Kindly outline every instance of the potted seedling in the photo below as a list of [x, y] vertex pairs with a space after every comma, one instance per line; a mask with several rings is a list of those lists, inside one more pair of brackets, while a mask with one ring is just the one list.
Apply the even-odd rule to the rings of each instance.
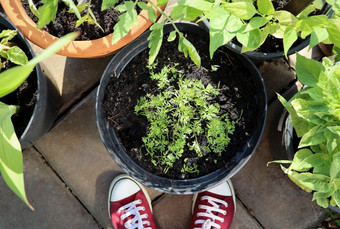
[[[96, 111], [98, 129], [105, 146], [113, 158], [128, 174], [149, 187], [169, 193], [191, 193], [207, 189], [232, 176], [247, 162], [253, 153], [262, 134], [266, 117], [266, 94], [262, 78], [253, 63], [247, 58], [223, 48], [215, 53], [214, 59], [209, 59], [209, 35], [205, 29], [192, 23], [161, 24], [161, 31], [157, 28], [147, 32], [116, 54], [103, 74], [97, 94]], [[170, 40], [157, 50], [157, 58], [151, 44], [160, 38], [164, 39]], [[194, 57], [194, 61], [184, 56]]]
[[[0, 169], [2, 177], [10, 188], [33, 210], [28, 201], [25, 193], [23, 173], [23, 162], [21, 150], [27, 147], [49, 130], [56, 116], [56, 111], [53, 107], [53, 104], [49, 97], [46, 80], [42, 74], [36, 64], [56, 52], [64, 45], [75, 38], [75, 34], [69, 35], [47, 49], [38, 57], [33, 58], [34, 56], [30, 46], [24, 38], [6, 18], [1, 13], [0, 17], [1, 21], [0, 43], [1, 57], [0, 84]], [[27, 113], [25, 104], [12, 100], [13, 97], [19, 100], [32, 97], [36, 96], [34, 100], [28, 102], [33, 104], [33, 111]], [[31, 94], [24, 94], [20, 97], [26, 87], [30, 88], [35, 86], [36, 87]], [[33, 80], [26, 80], [29, 76]], [[13, 104], [7, 104], [7, 102], [13, 102]], [[24, 126], [22, 130], [18, 127]], [[13, 126], [12, 119], [15, 124]]]
[[[141, 1], [120, 1], [118, 5], [118, 0], [103, 0], [101, 4], [96, 4], [88, 0], [80, 0], [76, 1], [70, 0], [56, 1], [58, 0], [46, 1], [37, 1], [29, 0], [25, 1], [17, 0], [2, 0], [1, 3], [6, 13], [10, 19], [28, 39], [42, 48], [46, 48], [52, 43], [59, 39], [62, 35], [71, 31], [78, 30], [82, 31], [80, 36], [84, 40], [77, 40], [72, 42], [57, 53], [59, 54], [71, 57], [87, 58], [104, 56], [117, 51], [125, 45], [133, 40], [145, 31], [158, 17], [159, 13], [153, 10], [144, 10], [149, 9], [146, 3]], [[36, 22], [31, 19], [36, 17]], [[156, 0], [149, 0], [156, 3]], [[31, 16], [28, 16], [27, 10]], [[162, 8], [166, 7], [162, 4]], [[50, 29], [46, 31], [42, 29]], [[112, 33], [113, 30], [117, 32]]]
[[[252, 1], [243, 0], [235, 1], [180, 0], [175, 5], [171, 15], [173, 19], [193, 20], [201, 15], [201, 19], [196, 22], [202, 21], [209, 25], [210, 41], [210, 49], [211, 55], [216, 49], [222, 45], [226, 45], [235, 51], [244, 53], [252, 58], [263, 59], [268, 59], [290, 55], [301, 49], [309, 44], [310, 48], [325, 40], [332, 43], [337, 47], [340, 45], [338, 35], [340, 33], [339, 24], [339, 19], [325, 15], [310, 15], [315, 9], [319, 9], [326, 14], [330, 8], [325, 6], [321, 0], [311, 1], [292, 0], [285, 6], [280, 5], [281, 1], [262, 0]], [[336, 1], [328, 0], [327, 3], [334, 8], [338, 9], [340, 4]], [[295, 44], [297, 40], [300, 45]], [[269, 45], [273, 48], [268, 49]]]
[[329, 58], [324, 58], [322, 63], [297, 55], [296, 71], [298, 79], [306, 86], [291, 98], [288, 102], [280, 95], [279, 99], [289, 113], [291, 122], [297, 135], [297, 139], [290, 139], [298, 141], [298, 150], [295, 154], [293, 160], [273, 161], [277, 163], [291, 163], [288, 168], [281, 165], [282, 169], [292, 181], [307, 192], [313, 192], [313, 200], [316, 200], [317, 204], [325, 208], [329, 206], [340, 206], [340, 188], [339, 184], [340, 178], [340, 115], [339, 111], [340, 107], [340, 65], [335, 65]]

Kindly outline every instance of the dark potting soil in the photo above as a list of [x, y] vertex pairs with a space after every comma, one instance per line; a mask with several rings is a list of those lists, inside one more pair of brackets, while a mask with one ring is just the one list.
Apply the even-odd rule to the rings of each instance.
[[[91, 0], [91, 9], [93, 12], [99, 25], [103, 28], [104, 32], [94, 24], [90, 24], [86, 22], [76, 28], [76, 22], [78, 19], [74, 14], [68, 12], [69, 8], [60, 0], [59, 0], [58, 7], [57, 15], [55, 21], [49, 24], [42, 29], [57, 37], [61, 37], [71, 32], [78, 31], [81, 35], [75, 40], [94, 40], [108, 35], [113, 33], [113, 28], [119, 20], [118, 16], [123, 14], [112, 7], [104, 11], [101, 11], [102, 0]], [[38, 18], [32, 14], [29, 8], [29, 5], [27, 1], [23, 1], [22, 3], [28, 15], [34, 22], [38, 23]], [[32, 0], [38, 9], [42, 4], [40, 0]], [[121, 4], [125, 0], [119, 0], [116, 5]], [[142, 10], [137, 7], [137, 14]], [[83, 17], [86, 13], [86, 12], [80, 13]]]
[[[205, 175], [225, 166], [230, 162], [237, 152], [241, 151], [253, 132], [256, 121], [257, 112], [256, 102], [254, 98], [255, 91], [254, 84], [247, 69], [243, 66], [238, 58], [230, 51], [224, 47], [221, 48], [216, 52], [213, 61], [209, 57], [208, 44], [188, 36], [187, 38], [190, 40], [199, 52], [202, 59], [202, 67], [198, 68], [194, 63], [177, 50], [177, 41], [169, 43], [165, 40], [164, 41], [157, 59], [157, 69], [153, 72], [157, 72], [165, 66], [169, 65], [169, 61], [179, 64], [175, 68], [182, 71], [185, 76], [190, 79], [200, 79], [206, 87], [209, 83], [216, 89], [219, 83], [221, 93], [219, 97], [211, 101], [211, 105], [218, 102], [221, 108], [221, 113], [227, 113], [230, 119], [236, 122], [235, 131], [227, 148], [219, 157], [217, 153], [211, 153], [201, 158], [196, 155], [196, 153], [188, 149], [183, 153], [183, 159], [177, 161], [171, 169], [165, 174], [163, 172], [164, 168], [161, 166], [155, 166], [152, 164], [149, 156], [145, 156], [145, 150], [142, 146], [142, 137], [146, 136], [148, 132], [148, 122], [144, 116], [137, 116], [134, 112], [134, 108], [139, 98], [149, 93], [157, 93], [156, 84], [150, 78], [149, 70], [146, 65], [148, 60], [148, 49], [142, 52], [133, 59], [121, 73], [118, 78], [112, 73], [113, 76], [106, 89], [103, 104], [104, 111], [110, 124], [115, 130], [121, 142], [131, 158], [142, 167], [150, 172], [160, 176], [176, 179], [181, 179], [192, 178]], [[198, 165], [199, 174], [182, 173], [181, 170], [184, 162], [184, 158], [189, 158], [187, 165], [194, 163]], [[218, 67], [218, 71], [212, 71], [213, 66]]]

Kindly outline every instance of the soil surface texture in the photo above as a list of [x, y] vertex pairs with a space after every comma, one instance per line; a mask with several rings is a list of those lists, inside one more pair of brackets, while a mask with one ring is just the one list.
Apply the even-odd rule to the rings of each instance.
[[[68, 12], [69, 8], [60, 0], [59, 0], [58, 9], [55, 21], [47, 25], [42, 29], [53, 35], [57, 37], [61, 37], [71, 32], [78, 31], [81, 35], [75, 40], [94, 40], [108, 35], [113, 33], [113, 29], [115, 25], [119, 20], [119, 15], [123, 14], [112, 7], [106, 10], [101, 11], [102, 0], [91, 0], [91, 9], [98, 23], [103, 29], [103, 31], [97, 26], [86, 22], [76, 28], [76, 22], [78, 19], [74, 14]], [[31, 13], [27, 0], [22, 2], [22, 3], [28, 15], [34, 22], [38, 23], [38, 18]], [[33, 1], [38, 10], [42, 4], [40, 0], [33, 0]], [[125, 1], [123, 0], [119, 0], [116, 5], [118, 5]], [[142, 10], [137, 6], [137, 14]], [[85, 15], [87, 11], [81, 12], [81, 16]]]
[[[220, 92], [220, 96], [210, 102], [211, 104], [218, 103], [221, 109], [220, 114], [227, 113], [230, 120], [235, 121], [235, 131], [227, 148], [220, 156], [215, 153], [210, 153], [200, 158], [194, 152], [187, 149], [183, 155], [183, 159], [177, 160], [173, 167], [165, 174], [163, 172], [164, 168], [161, 166], [154, 166], [151, 162], [150, 157], [145, 155], [145, 150], [142, 146], [142, 137], [146, 136], [148, 132], [148, 123], [145, 117], [136, 115], [134, 109], [138, 99], [148, 93], [157, 93], [156, 84], [150, 78], [149, 68], [147, 68], [148, 54], [148, 49], [143, 51], [133, 59], [121, 73], [118, 77], [113, 77], [107, 87], [103, 104], [103, 108], [111, 125], [115, 129], [120, 140], [130, 157], [142, 167], [154, 174], [165, 177], [176, 179], [186, 179], [204, 175], [216, 170], [229, 164], [237, 152], [241, 151], [253, 132], [256, 121], [257, 112], [256, 102], [254, 97], [255, 91], [254, 84], [247, 69], [231, 51], [223, 47], [216, 52], [212, 61], [209, 57], [208, 44], [196, 38], [187, 36], [199, 52], [202, 59], [202, 66], [199, 68], [189, 59], [177, 50], [177, 40], [170, 43], [164, 40], [160, 52], [156, 61], [158, 63], [157, 68], [154, 72], [158, 72], [165, 66], [169, 65], [170, 57], [172, 63], [178, 63], [176, 69], [182, 71], [185, 76], [190, 79], [200, 79], [206, 87], [209, 83], [216, 89], [219, 84]], [[190, 159], [186, 162], [188, 166], [195, 162], [198, 166], [199, 174], [181, 172], [185, 157]], [[213, 71], [214, 67], [217, 67], [217, 71]], [[111, 75], [115, 76], [114, 71]]]

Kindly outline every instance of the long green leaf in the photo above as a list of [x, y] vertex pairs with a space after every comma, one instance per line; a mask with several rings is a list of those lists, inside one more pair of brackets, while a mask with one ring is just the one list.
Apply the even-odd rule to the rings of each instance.
[[34, 58], [24, 65], [20, 66], [13, 67], [1, 73], [0, 74], [0, 98], [12, 92], [21, 85], [23, 81], [27, 78], [34, 68], [36, 64], [49, 57], [55, 53], [65, 45], [76, 38], [79, 35], [76, 33], [70, 33], [51, 45], [38, 56]]
[[1, 174], [7, 184], [13, 191], [17, 195], [32, 209], [33, 208], [28, 201], [26, 196], [24, 183], [23, 170], [23, 160], [20, 143], [15, 133], [13, 125], [11, 120], [11, 116], [15, 113], [17, 108], [14, 106], [4, 104], [0, 102], [0, 168]]
[[163, 21], [162, 23], [158, 23], [151, 26], [150, 29], [152, 31], [149, 36], [148, 38], [149, 42], [148, 47], [150, 48], [149, 53], [149, 64], [152, 64], [156, 58], [159, 52], [163, 39], [163, 27], [165, 23]]

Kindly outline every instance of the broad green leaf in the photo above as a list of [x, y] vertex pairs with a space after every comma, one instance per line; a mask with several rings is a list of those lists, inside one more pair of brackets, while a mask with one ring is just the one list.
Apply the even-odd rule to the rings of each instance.
[[51, 22], [55, 20], [56, 15], [58, 7], [58, 0], [44, 0], [42, 1], [43, 5], [38, 9], [39, 13], [39, 20], [37, 24], [37, 28], [40, 29], [42, 28]]
[[167, 4], [168, 2], [168, 0], [158, 0], [157, 3], [159, 6], [163, 6]]
[[284, 35], [284, 33], [286, 29], [287, 26], [284, 26], [279, 24], [273, 23], [269, 23], [268, 25], [269, 29], [269, 33], [275, 37], [276, 38], [283, 39]]
[[18, 65], [23, 65], [27, 63], [28, 61], [28, 59], [26, 55], [19, 47], [15, 46], [14, 46], [7, 50], [7, 56], [10, 61]]
[[148, 9], [148, 17], [149, 17], [151, 21], [155, 23], [157, 19], [157, 16], [155, 10], [151, 7], [149, 8]]
[[287, 58], [288, 52], [289, 50], [294, 43], [298, 38], [298, 34], [295, 28], [288, 26], [285, 31], [284, 34], [283, 40], [284, 52], [284, 53]]
[[340, 146], [340, 139], [339, 132], [336, 134], [331, 131], [330, 130], [328, 126], [324, 133], [324, 136], [325, 134], [327, 144], [326, 144], [328, 152], [331, 153], [332, 153]]
[[324, 40], [328, 39], [329, 35], [328, 34], [327, 29], [323, 28], [315, 28], [313, 32], [312, 31], [310, 40], [309, 49], [313, 48], [315, 46], [319, 43], [323, 42]]
[[337, 206], [340, 207], [340, 190], [337, 190], [337, 192], [336, 190], [332, 196], [334, 200], [335, 201]]
[[331, 164], [330, 171], [330, 177], [333, 181], [336, 178], [340, 179], [340, 152], [337, 153], [333, 155], [333, 160]]
[[184, 53], [185, 57], [189, 56], [194, 63], [199, 67], [201, 66], [201, 59], [196, 49], [192, 44], [192, 43], [185, 38], [186, 37], [181, 36], [179, 39], [178, 50]]
[[241, 19], [248, 20], [252, 18], [257, 12], [256, 8], [255, 7], [251, 1], [243, 1], [241, 0], [237, 2], [228, 3], [224, 3], [223, 5], [225, 9], [226, 10], [233, 14]]
[[225, 44], [235, 37], [235, 33], [232, 33], [242, 28], [243, 24], [239, 19], [227, 11], [222, 7], [215, 7], [211, 16], [210, 21], [209, 36], [210, 34], [210, 46], [209, 44], [210, 57], [212, 58], [215, 51], [221, 46]]
[[1, 44], [5, 44], [10, 40], [14, 38], [17, 34], [17, 30], [13, 30], [7, 29], [9, 30], [2, 30], [2, 32], [0, 34], [0, 38], [5, 38], [7, 39], [3, 39], [1, 40]]
[[276, 11], [274, 14], [274, 18], [276, 18], [279, 22], [282, 25], [295, 27], [298, 20], [294, 15], [287, 11], [279, 10], [281, 11]]
[[327, 176], [318, 174], [306, 173], [301, 173], [297, 174], [291, 175], [296, 179], [304, 186], [312, 190], [323, 192], [328, 192], [330, 188], [329, 182], [330, 180], [331, 179]]
[[296, 67], [296, 72], [299, 79], [304, 85], [309, 85], [307, 86], [315, 87], [319, 77], [320, 73], [325, 70], [325, 69], [321, 63], [311, 59], [304, 57], [299, 54], [297, 54]]
[[298, 173], [294, 171], [290, 171], [281, 165], [280, 165], [282, 170], [286, 173], [291, 180], [299, 187], [307, 192], [311, 192], [313, 190], [309, 188], [303, 184], [297, 179], [296, 180], [295, 175], [298, 175]]
[[170, 32], [170, 33], [167, 40], [169, 41], [167, 42], [171, 42], [175, 40], [177, 35], [176, 31], [174, 31]]
[[28, 201], [26, 196], [24, 183], [23, 168], [23, 160], [20, 143], [15, 133], [13, 125], [11, 120], [11, 116], [15, 113], [17, 108], [14, 106], [4, 104], [0, 102], [0, 160], [0, 169], [2, 177], [15, 194], [19, 196], [32, 210], [33, 208]]
[[199, 17], [203, 12], [203, 11], [187, 6], [183, 6], [179, 5], [181, 6], [174, 6], [173, 10], [171, 12], [171, 17], [175, 20], [179, 20], [192, 21]]
[[275, 11], [275, 9], [274, 8], [271, 0], [258, 0], [257, 3], [259, 12], [263, 14], [264, 15], [270, 15], [274, 13]]
[[254, 29], [257, 29], [263, 26], [268, 23], [268, 20], [266, 18], [262, 17], [253, 17], [249, 22], [246, 27], [242, 32], [246, 32]]
[[137, 2], [137, 4], [140, 8], [144, 10], [148, 10], [149, 8], [149, 6], [144, 2]]
[[179, 7], [177, 6], [181, 7], [186, 8], [184, 7], [189, 7], [203, 12], [212, 10], [213, 4], [207, 1], [203, 0], [180, 0], [174, 4], [174, 8]]
[[317, 198], [316, 200], [318, 205], [324, 208], [328, 208], [329, 202], [330, 201], [326, 198]]
[[262, 40], [261, 37], [261, 33], [260, 29], [256, 29], [243, 33], [238, 33], [237, 35], [237, 39], [242, 45], [248, 47], [246, 48], [254, 49], [258, 48], [260, 45]]
[[112, 43], [113, 44], [117, 43], [120, 39], [127, 35], [130, 30], [132, 26], [132, 25], [137, 23], [137, 13], [134, 7], [135, 7], [135, 4], [133, 2], [129, 1], [125, 1], [126, 11], [126, 13], [124, 13], [119, 16], [119, 20], [114, 27], [114, 30], [113, 34]]
[[12, 92], [22, 84], [26, 78], [27, 78], [34, 68], [36, 64], [49, 57], [55, 53], [65, 45], [76, 38], [78, 34], [76, 33], [72, 33], [63, 37], [43, 51], [40, 55], [34, 58], [24, 65], [20, 66], [13, 67], [1, 73], [0, 74], [0, 98]]
[[310, 131], [303, 135], [299, 144], [299, 148], [300, 148], [312, 145], [317, 145], [324, 141], [325, 141], [325, 137], [323, 132], [320, 132], [320, 126], [314, 126]]
[[103, 0], [102, 2], [101, 11], [103, 11], [112, 7], [120, 0]]
[[[330, 40], [335, 46], [340, 47], [340, 29], [334, 24], [328, 25], [326, 29], [329, 35], [329, 38]], [[340, 19], [338, 22], [340, 23]]]
[[300, 20], [296, 25], [296, 29], [297, 31], [301, 31], [301, 38], [304, 39], [308, 36], [313, 32], [313, 30], [304, 20]]
[[165, 23], [163, 21], [162, 23], [158, 23], [151, 26], [150, 29], [152, 31], [149, 36], [148, 38], [149, 42], [148, 47], [150, 48], [149, 53], [149, 64], [152, 64], [156, 58], [159, 52], [163, 39], [163, 27]]
[[297, 16], [299, 20], [300, 19], [307, 18], [309, 14], [313, 12], [314, 10], [315, 12], [316, 7], [314, 5], [310, 5], [308, 6]]
[[324, 163], [323, 162], [324, 157], [328, 157], [324, 155], [319, 153], [320, 154], [313, 154], [313, 152], [308, 149], [299, 149], [294, 156], [294, 158], [291, 165], [290, 164], [289, 170], [294, 170], [300, 172], [304, 172], [314, 167], [320, 166]]

